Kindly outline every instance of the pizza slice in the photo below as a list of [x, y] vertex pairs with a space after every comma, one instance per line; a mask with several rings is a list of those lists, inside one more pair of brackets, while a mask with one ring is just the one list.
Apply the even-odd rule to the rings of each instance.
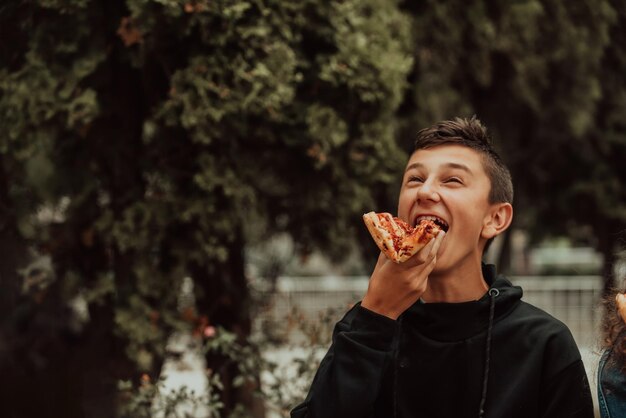
[[423, 219], [414, 227], [399, 218], [395, 217], [388, 213], [382, 213], [370, 212], [363, 215], [363, 219], [372, 237], [377, 245], [387, 258], [397, 263], [405, 262], [430, 242], [430, 241], [443, 229], [432, 220]]

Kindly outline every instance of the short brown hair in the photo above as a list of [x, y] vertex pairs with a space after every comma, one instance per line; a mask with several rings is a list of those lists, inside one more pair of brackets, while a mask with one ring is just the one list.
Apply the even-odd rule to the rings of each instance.
[[418, 132], [413, 151], [430, 148], [440, 145], [459, 145], [468, 147], [479, 152], [482, 157], [484, 169], [491, 183], [491, 187], [488, 199], [490, 204], [499, 203], [513, 203], [513, 186], [510, 172], [494, 148], [486, 127], [474, 115], [470, 119], [457, 117], [453, 120], [442, 121], [428, 128], [423, 129]]

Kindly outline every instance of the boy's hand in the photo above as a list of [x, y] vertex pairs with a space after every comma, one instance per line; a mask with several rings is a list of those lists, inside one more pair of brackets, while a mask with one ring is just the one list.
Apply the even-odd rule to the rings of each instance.
[[389, 260], [381, 253], [370, 279], [368, 289], [362, 301], [361, 306], [375, 312], [395, 320], [407, 309], [419, 299], [426, 290], [428, 278], [436, 263], [436, 256], [445, 234], [442, 230], [438, 235], [416, 254], [404, 263], [397, 264]]
[[617, 309], [623, 321], [626, 322], [626, 295], [619, 293], [616, 296]]

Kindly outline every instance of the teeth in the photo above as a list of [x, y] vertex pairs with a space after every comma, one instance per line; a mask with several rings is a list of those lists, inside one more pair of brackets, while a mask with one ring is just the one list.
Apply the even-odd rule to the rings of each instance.
[[427, 220], [436, 221], [447, 227], [448, 227], [448, 224], [442, 219], [438, 217], [434, 216], [418, 216], [416, 219], [416, 226], [420, 221], [425, 220]]

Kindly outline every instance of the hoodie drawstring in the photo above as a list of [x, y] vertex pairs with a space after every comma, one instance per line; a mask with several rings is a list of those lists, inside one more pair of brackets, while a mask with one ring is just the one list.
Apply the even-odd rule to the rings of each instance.
[[488, 381], [489, 374], [490, 358], [491, 342], [495, 308], [495, 299], [499, 294], [499, 290], [495, 288], [489, 289], [490, 301], [489, 322], [488, 324], [486, 346], [485, 351], [485, 359], [483, 383], [479, 412], [479, 418], [483, 418], [485, 415], [484, 407], [486, 402]]
[[403, 316], [399, 316], [399, 329], [394, 346], [394, 356], [393, 361], [394, 365], [393, 372], [394, 370], [393, 377], [393, 417], [397, 418], [397, 403], [398, 371], [398, 362], [400, 341], [402, 332], [402, 324]]

